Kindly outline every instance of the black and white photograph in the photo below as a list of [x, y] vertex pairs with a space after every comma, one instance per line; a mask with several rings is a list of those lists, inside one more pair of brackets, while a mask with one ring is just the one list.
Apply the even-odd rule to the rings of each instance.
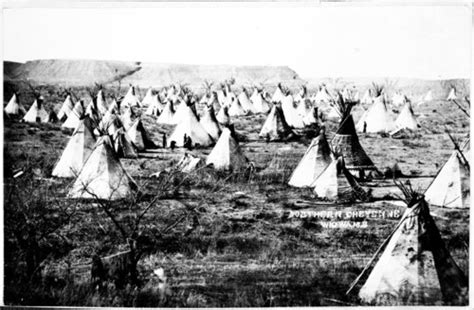
[[65, 307], [162, 307], [179, 308], [292, 307], [469, 306], [470, 118], [473, 11], [470, 1], [447, 2], [331, 1], [156, 2], [12, 1], [2, 2], [3, 88], [3, 165], [2, 252], [1, 301], [4, 306]]

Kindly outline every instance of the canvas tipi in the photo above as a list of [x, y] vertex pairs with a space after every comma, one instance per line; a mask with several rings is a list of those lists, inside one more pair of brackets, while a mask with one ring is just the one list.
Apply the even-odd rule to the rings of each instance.
[[255, 113], [267, 113], [271, 109], [269, 104], [264, 97], [262, 92], [255, 88], [254, 92], [250, 100], [251, 100], [252, 103], [254, 108]]
[[317, 178], [332, 161], [332, 156], [330, 148], [326, 138], [324, 128], [323, 128], [317, 137], [313, 139], [310, 145], [296, 168], [293, 172], [288, 183], [290, 186], [301, 187], [308, 187], [312, 185]]
[[423, 98], [423, 101], [426, 102], [432, 101], [433, 99], [432, 91], [430, 89]]
[[285, 139], [293, 135], [294, 134], [290, 127], [287, 123], [281, 108], [280, 104], [275, 103], [272, 108], [272, 109], [268, 115], [266, 120], [259, 134], [261, 138], [267, 139], [270, 141], [275, 141]]
[[254, 108], [247, 94], [246, 88], [244, 87], [242, 87], [242, 91], [238, 96], [237, 98], [240, 104], [246, 113], [252, 113], [254, 112]]
[[455, 150], [448, 160], [439, 171], [437, 175], [428, 188], [425, 193], [426, 201], [433, 205], [435, 205], [450, 208], [470, 208], [470, 180], [469, 157], [470, 153], [469, 146], [469, 140], [467, 140], [461, 150]]
[[156, 148], [156, 146], [154, 142], [150, 139], [149, 135], [145, 129], [141, 120], [142, 119], [137, 119], [129, 128], [127, 131], [127, 134], [131, 141], [138, 151], [144, 151], [147, 149], [152, 149]]
[[248, 160], [243, 153], [239, 145], [236, 140], [232, 137], [231, 132], [228, 128], [224, 128], [220, 137], [210, 154], [208, 156], [206, 162], [207, 165], [213, 165], [214, 169], [219, 170], [228, 170], [237, 171], [242, 170], [247, 168], [248, 164]]
[[203, 114], [200, 119], [200, 122], [203, 127], [214, 140], [220, 139], [219, 138], [221, 133], [221, 129], [215, 115], [213, 106], [212, 104], [210, 105], [205, 107], [203, 113]]
[[23, 121], [28, 122], [40, 122], [44, 123], [48, 122], [49, 115], [47, 111], [45, 109], [40, 99], [36, 99], [26, 114], [23, 118]]
[[283, 93], [281, 83], [278, 83], [274, 93], [271, 99], [272, 102], [282, 103], [283, 99], [286, 96]]
[[99, 138], [92, 152], [84, 164], [68, 195], [69, 198], [94, 198], [108, 200], [114, 200], [126, 198], [130, 195], [134, 193], [137, 188], [136, 184], [123, 167], [113, 148], [112, 143], [108, 135], [104, 135]]
[[74, 108], [74, 104], [70, 94], [68, 94], [57, 115], [60, 120], [63, 120], [68, 117], [71, 112], [72, 112]]
[[27, 113], [26, 112], [23, 106], [20, 104], [16, 93], [14, 93], [12, 97], [8, 103], [4, 110], [7, 115], [12, 116], [17, 116], [24, 115]]
[[373, 104], [359, 121], [356, 128], [359, 132], [376, 133], [385, 132], [389, 132], [394, 129], [394, 124], [392, 120], [388, 110], [386, 106], [385, 100], [383, 94], [374, 99]]
[[153, 91], [151, 87], [147, 90], [147, 91], [145, 96], [142, 101], [142, 104], [145, 106], [151, 106], [149, 105], [153, 104], [155, 95], [154, 96]]
[[451, 88], [450, 93], [449, 92], [447, 99], [445, 99], [449, 101], [453, 100], [457, 100], [456, 92], [455, 88]]
[[[452, 258], [441, 237], [438, 229], [430, 213], [428, 205], [423, 196], [415, 195], [407, 201], [407, 209], [393, 232], [380, 248], [384, 248], [383, 252], [371, 271], [365, 283], [360, 290], [359, 296], [364, 303], [381, 306], [406, 306], [461, 305], [467, 303], [468, 280]], [[374, 258], [379, 254], [375, 253]]]
[[196, 116], [190, 107], [183, 103], [185, 109], [183, 112], [182, 117], [179, 123], [176, 127], [168, 140], [168, 146], [171, 146], [171, 143], [175, 142], [175, 146], [181, 147], [185, 145], [184, 137], [186, 137], [191, 139], [193, 147], [197, 145], [204, 146], [208, 146], [212, 144], [213, 140], [204, 128], [199, 122]]
[[174, 114], [175, 114], [173, 105], [172, 101], [167, 101], [167, 102], [163, 110], [157, 120], [157, 123], [162, 124], [174, 124]]
[[321, 173], [311, 185], [314, 189], [314, 193], [319, 197], [331, 200], [346, 201], [353, 201], [358, 200], [367, 201], [369, 198], [366, 192], [362, 189], [349, 171], [345, 167], [343, 158], [341, 157], [332, 161]]
[[292, 95], [288, 93], [286, 96], [283, 96], [281, 105], [283, 113], [288, 124], [289, 125], [294, 128], [303, 128], [304, 126], [302, 119], [298, 113], [294, 105], [294, 101]]
[[123, 97], [122, 103], [124, 106], [133, 107], [140, 107], [140, 102], [136, 93], [135, 87], [131, 85], [127, 93], [124, 98]]
[[344, 102], [341, 96], [338, 96], [336, 102], [339, 111], [341, 115], [341, 120], [339, 126], [333, 139], [331, 142], [334, 153], [343, 156], [345, 163], [345, 167], [352, 173], [359, 177], [363, 177], [366, 170], [377, 170], [372, 161], [367, 155], [360, 142], [357, 134], [351, 112], [352, 106], [356, 103], [350, 102]]
[[407, 101], [406, 102], [395, 122], [395, 130], [405, 129], [416, 130], [417, 130], [419, 126], [413, 111], [411, 104], [411, 102]]
[[76, 102], [76, 103], [73, 110], [72, 111], [69, 115], [66, 120], [62, 125], [63, 126], [61, 127], [74, 129], [78, 127], [80, 123], [80, 120], [83, 116], [85, 112], [82, 101], [80, 100]]
[[69, 177], [76, 177], [81, 169], [84, 163], [91, 153], [95, 145], [96, 140], [93, 131], [93, 127], [89, 117], [86, 117], [81, 120], [79, 125], [73, 133], [68, 143], [54, 169], [51, 176], [68, 178]]

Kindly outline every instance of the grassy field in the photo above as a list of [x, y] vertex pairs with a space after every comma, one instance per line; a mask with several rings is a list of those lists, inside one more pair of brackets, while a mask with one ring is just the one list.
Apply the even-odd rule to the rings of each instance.
[[[89, 278], [91, 257], [97, 251], [102, 257], [127, 248], [110, 219], [93, 203], [65, 199], [71, 180], [52, 178], [50, 174], [71, 135], [55, 124], [29, 124], [6, 121], [4, 131], [5, 170], [22, 169], [25, 174], [15, 179], [5, 173], [5, 303], [28, 305], [101, 306], [234, 307], [284, 306], [359, 305], [357, 294], [345, 295], [347, 289], [395, 226], [405, 208], [396, 198], [401, 193], [391, 180], [376, 180], [362, 185], [373, 192], [376, 201], [370, 203], [336, 204], [316, 199], [310, 189], [297, 189], [286, 185], [290, 176], [309, 144], [310, 138], [288, 143], [266, 143], [257, 137], [265, 118], [264, 114], [234, 118], [236, 131], [245, 138], [241, 143], [244, 152], [257, 168], [253, 173], [228, 175], [205, 169], [186, 175], [175, 175], [173, 190], [163, 189], [160, 179], [152, 179], [149, 175], [176, 164], [184, 150], [155, 149], [141, 154], [138, 159], [122, 159], [123, 166], [151, 197], [160, 194], [160, 200], [146, 216], [143, 229], [149, 246], [139, 263], [140, 283], [119, 288], [111, 284], [100, 291], [91, 286]], [[416, 137], [404, 139], [384, 138], [378, 135], [360, 135], [361, 144], [380, 170], [397, 162], [415, 188], [424, 190], [454, 148], [445, 132], [445, 125], [459, 139], [469, 132], [469, 120], [453, 105], [444, 101], [435, 101], [414, 109], [422, 128]], [[443, 239], [457, 264], [468, 275], [469, 210], [453, 210], [430, 207]], [[288, 216], [291, 211], [340, 211], [344, 214], [355, 210], [376, 211], [399, 211], [397, 216], [353, 219], [353, 222], [366, 222], [366, 228], [327, 228], [322, 218], [299, 218]], [[42, 278], [25, 277], [26, 259], [18, 240], [24, 232], [36, 235]], [[162, 133], [170, 133], [173, 127], [156, 124], [155, 119], [142, 113], [143, 121], [156, 144], [161, 145]], [[163, 267], [167, 280], [167, 288], [164, 293], [157, 292], [157, 282], [151, 275], [157, 267]], [[327, 121], [328, 140], [333, 136], [338, 121]], [[125, 222], [130, 210], [118, 203], [116, 209]], [[163, 228], [183, 216], [184, 220], [163, 233]], [[209, 154], [211, 148], [191, 151], [200, 157]], [[357, 121], [363, 110], [356, 106], [354, 116]], [[31, 222], [41, 226], [38, 231], [30, 232]], [[48, 227], [58, 223], [54, 232], [48, 232]], [[187, 216], [189, 208], [193, 210], [193, 217]], [[64, 218], [64, 210], [68, 210], [69, 217]]]

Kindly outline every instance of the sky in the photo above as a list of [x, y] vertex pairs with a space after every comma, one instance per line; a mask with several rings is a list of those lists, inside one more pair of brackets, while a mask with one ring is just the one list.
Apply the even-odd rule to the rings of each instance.
[[3, 55], [5, 60], [22, 62], [35, 59], [92, 59], [194, 64], [265, 65], [288, 65], [304, 78], [319, 77], [371, 77], [468, 78], [471, 71], [471, 7], [467, 5], [420, 5], [416, 6], [372, 5], [318, 5], [278, 3], [235, 3], [229, 4], [207, 3], [188, 5], [162, 4], [154, 7], [100, 8], [55, 8], [21, 9], [15, 8], [3, 10]]

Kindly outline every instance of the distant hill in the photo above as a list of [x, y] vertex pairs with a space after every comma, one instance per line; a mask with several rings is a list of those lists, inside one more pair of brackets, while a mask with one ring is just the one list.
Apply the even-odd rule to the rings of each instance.
[[199, 86], [206, 80], [220, 82], [234, 77], [237, 85], [247, 85], [255, 83], [275, 84], [281, 81], [289, 86], [302, 84], [303, 82], [295, 71], [287, 67], [253, 66], [230, 66], [222, 65], [218, 66], [150, 63], [94, 60], [36, 60], [14, 65], [10, 61], [3, 75], [12, 80], [28, 80], [34, 83], [67, 86], [87, 86], [96, 83], [106, 84], [117, 83], [121, 80], [122, 85], [131, 83], [142, 87], [161, 86], [176, 82], [186, 83], [192, 86]]
[[11, 76], [14, 71], [18, 68], [23, 65], [23, 63], [8, 61], [4, 61], [4, 78], [7, 79], [11, 79]]

